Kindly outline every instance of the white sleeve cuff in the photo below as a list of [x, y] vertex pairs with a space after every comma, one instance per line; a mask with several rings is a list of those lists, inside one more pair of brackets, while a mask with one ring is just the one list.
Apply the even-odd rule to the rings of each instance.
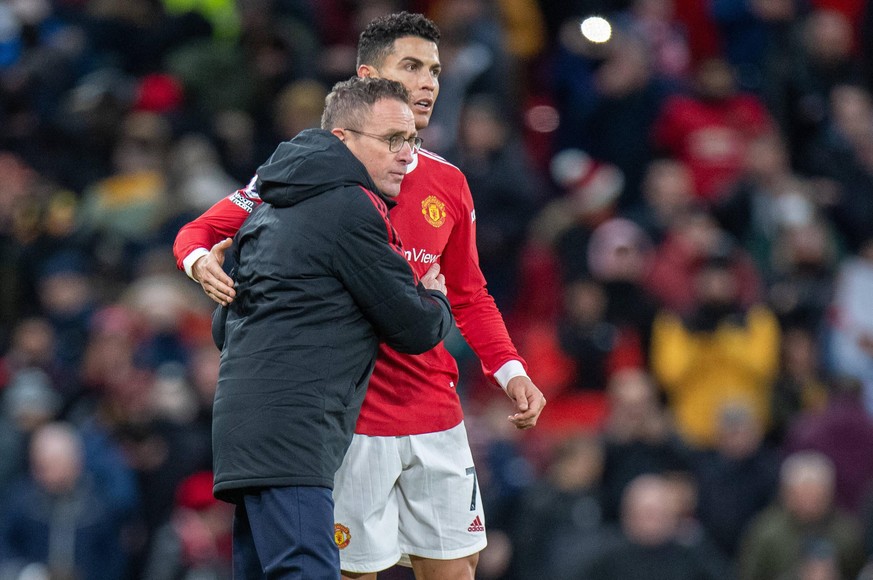
[[197, 248], [190, 253], [184, 258], [182, 263], [185, 271], [189, 278], [193, 280], [197, 281], [192, 274], [192, 267], [196, 260], [203, 256], [208, 254], [210, 252], [204, 248]]
[[502, 365], [494, 374], [494, 378], [504, 390], [506, 389], [509, 381], [517, 376], [528, 376], [522, 364], [519, 360], [511, 360]]

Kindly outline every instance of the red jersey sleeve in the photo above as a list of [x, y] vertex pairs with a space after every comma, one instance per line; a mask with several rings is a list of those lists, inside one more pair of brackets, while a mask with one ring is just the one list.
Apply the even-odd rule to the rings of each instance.
[[177, 266], [181, 270], [185, 269], [183, 263], [186, 257], [196, 250], [201, 249], [209, 250], [214, 245], [225, 238], [234, 236], [255, 207], [262, 202], [254, 186], [256, 177], [247, 186], [239, 190], [217, 202], [199, 217], [182, 227], [176, 236], [173, 247], [173, 251]]
[[448, 293], [456, 323], [462, 335], [480, 360], [484, 374], [493, 381], [495, 372], [506, 363], [512, 360], [520, 361], [527, 372], [527, 364], [518, 353], [512, 342], [502, 317], [491, 295], [487, 292], [486, 281], [480, 269], [476, 244], [475, 211], [472, 196], [465, 177], [460, 184], [459, 203], [455, 206], [459, 212], [451, 235], [440, 259], [441, 271], [445, 276]]

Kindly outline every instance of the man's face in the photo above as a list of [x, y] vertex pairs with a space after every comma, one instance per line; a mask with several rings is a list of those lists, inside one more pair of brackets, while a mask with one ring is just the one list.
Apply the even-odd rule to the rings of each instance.
[[64, 494], [73, 489], [80, 478], [82, 470], [81, 457], [81, 452], [72, 436], [51, 427], [37, 432], [31, 443], [30, 454], [31, 470], [34, 478], [42, 488], [52, 494]]
[[395, 40], [392, 51], [384, 60], [378, 68], [370, 65], [361, 65], [358, 69], [358, 77], [379, 77], [400, 82], [410, 94], [410, 106], [414, 115], [416, 129], [422, 129], [428, 126], [434, 104], [439, 91], [439, 83], [438, 79], [441, 69], [437, 44], [419, 37], [409, 36]]
[[363, 164], [376, 185], [383, 194], [393, 198], [399, 194], [402, 180], [406, 173], [407, 165], [413, 161], [412, 150], [408, 143], [404, 143], [398, 152], [390, 152], [388, 140], [395, 135], [401, 135], [405, 140], [417, 136], [413, 114], [409, 106], [396, 99], [381, 99], [375, 103], [370, 114], [362, 127], [353, 127], [360, 132], [355, 132], [345, 129], [334, 129], [335, 134], [341, 138], [353, 153]]

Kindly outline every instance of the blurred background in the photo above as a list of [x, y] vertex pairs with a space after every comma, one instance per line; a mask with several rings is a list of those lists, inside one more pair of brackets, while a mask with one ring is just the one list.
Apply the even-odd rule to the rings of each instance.
[[[499, 388], [484, 382], [477, 359], [458, 335], [448, 342], [461, 367], [460, 394], [486, 504], [489, 545], [480, 559], [478, 578], [838, 580], [873, 579], [873, 6], [857, 0], [1, 0], [0, 22], [0, 580], [221, 580], [230, 578], [230, 510], [211, 496], [210, 416], [219, 359], [209, 332], [212, 305], [197, 285], [176, 269], [170, 246], [179, 227], [246, 183], [279, 142], [317, 124], [328, 87], [354, 73], [357, 35], [374, 16], [405, 9], [427, 14], [441, 28], [441, 93], [423, 145], [463, 169], [475, 197], [480, 263], [513, 337], [549, 403], [536, 429], [517, 433], [506, 420], [511, 404]], [[380, 578], [411, 578], [396, 567]]]

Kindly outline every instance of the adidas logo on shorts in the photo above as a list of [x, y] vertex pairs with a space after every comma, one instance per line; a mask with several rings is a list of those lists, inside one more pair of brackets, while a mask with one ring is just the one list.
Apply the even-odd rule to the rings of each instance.
[[483, 525], [479, 516], [477, 515], [471, 524], [467, 529], [468, 532], [484, 532], [485, 530]]

